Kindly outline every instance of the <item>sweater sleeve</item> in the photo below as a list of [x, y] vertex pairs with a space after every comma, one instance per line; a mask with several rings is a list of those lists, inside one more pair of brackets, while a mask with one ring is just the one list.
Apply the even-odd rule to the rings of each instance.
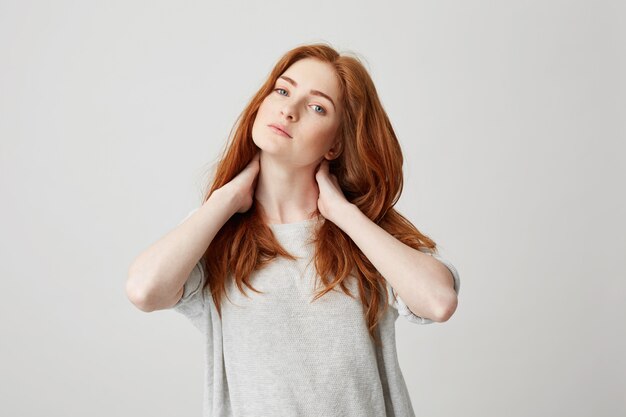
[[[395, 295], [395, 301], [392, 301], [392, 306], [398, 310], [399, 315], [403, 316], [410, 322], [418, 324], [427, 324], [436, 323], [431, 319], [418, 316], [413, 313], [390, 285], [388, 283], [388, 289], [392, 295]], [[454, 289], [458, 296], [460, 287], [460, 277], [457, 270], [449, 260], [435, 253], [428, 250], [420, 250], [432, 256], [445, 265], [450, 271], [454, 280]]]
[[[184, 285], [182, 298], [172, 307], [173, 310], [182, 314], [189, 319], [192, 324], [201, 331], [202, 331], [206, 317], [205, 310], [205, 298], [209, 288], [202, 290], [206, 281], [206, 276], [204, 268], [200, 260], [194, 267], [187, 279]], [[197, 209], [191, 211], [179, 224], [179, 225], [192, 215]]]

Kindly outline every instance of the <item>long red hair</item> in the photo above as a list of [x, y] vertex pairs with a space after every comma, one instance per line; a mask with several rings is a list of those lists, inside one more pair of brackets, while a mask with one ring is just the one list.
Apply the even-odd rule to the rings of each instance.
[[[370, 75], [357, 57], [340, 54], [326, 43], [298, 46], [287, 52], [275, 65], [268, 78], [244, 109], [231, 131], [230, 138], [215, 169], [214, 178], [204, 194], [204, 201], [208, 200], [212, 193], [232, 180], [251, 160], [258, 150], [252, 139], [252, 126], [261, 103], [273, 90], [277, 78], [295, 62], [304, 58], [314, 58], [333, 65], [340, 83], [340, 95], [344, 109], [338, 131], [339, 139], [338, 157], [329, 162], [329, 171], [336, 176], [347, 200], [354, 204], [370, 219], [403, 243], [413, 248], [428, 248], [436, 252], [436, 244], [393, 208], [401, 194], [403, 186], [403, 157], [400, 145], [390, 122], [383, 108]], [[250, 209], [244, 213], [236, 213], [227, 221], [214, 238], [201, 260], [206, 270], [213, 299], [221, 318], [221, 302], [226, 293], [226, 282], [231, 272], [239, 290], [244, 293], [243, 284], [255, 292], [261, 293], [250, 285], [249, 278], [252, 272], [263, 267], [278, 256], [296, 259], [281, 246], [264, 220], [263, 208], [255, 199]], [[380, 343], [376, 328], [389, 303], [386, 281], [348, 235], [330, 221], [324, 221], [314, 232], [315, 251], [314, 263], [323, 287], [315, 293], [314, 302], [338, 285], [346, 295], [353, 297], [344, 282], [352, 273], [357, 279], [359, 292], [370, 335], [375, 342]]]

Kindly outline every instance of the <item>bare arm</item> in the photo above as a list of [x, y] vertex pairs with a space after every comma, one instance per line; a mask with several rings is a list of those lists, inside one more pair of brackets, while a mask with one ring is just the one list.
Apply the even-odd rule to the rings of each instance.
[[319, 187], [318, 207], [323, 216], [337, 225], [349, 236], [405, 303], [414, 315], [439, 322], [447, 321], [455, 311], [458, 303], [454, 277], [450, 269], [437, 259], [403, 243], [378, 225], [361, 212], [359, 207], [347, 200], [335, 175], [329, 172], [329, 161], [323, 160], [320, 164], [315, 177]]
[[342, 210], [338, 210], [336, 219], [338, 226], [348, 234], [381, 274], [404, 301], [412, 312], [418, 316], [425, 317], [437, 322], [445, 322], [451, 317], [456, 309], [458, 301], [454, 287], [454, 278], [448, 268], [434, 257], [408, 246], [401, 242], [367, 217], [354, 204], [349, 204]]
[[126, 292], [129, 299], [136, 307], [145, 312], [149, 312], [171, 307], [179, 300], [183, 293], [183, 287], [189, 275], [223, 225], [238, 210], [235, 193], [223, 187], [214, 192], [204, 204], [187, 219], [142, 252], [132, 263], [129, 269], [126, 285]]
[[206, 202], [192, 215], [140, 254], [132, 263], [129, 269], [126, 285], [126, 293], [131, 302], [141, 310], [147, 312], [171, 307], [179, 301], [184, 291], [184, 286], [191, 272], [207, 249], [214, 238], [222, 227], [234, 213], [248, 211], [252, 205], [260, 166], [259, 162], [260, 152], [259, 150], [244, 169], [225, 185], [214, 191]]

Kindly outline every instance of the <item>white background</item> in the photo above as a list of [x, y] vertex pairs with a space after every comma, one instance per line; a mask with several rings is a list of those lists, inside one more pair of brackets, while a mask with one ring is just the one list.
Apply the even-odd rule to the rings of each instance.
[[455, 264], [462, 279], [458, 310], [448, 322], [420, 326], [398, 319], [398, 354], [417, 416], [622, 416], [626, 414], [625, 199], [625, 9], [623, 1], [408, 1], [404, 2], [330, 1], [211, 2], [190, 1], [0, 1], [0, 295], [0, 414], [4, 416], [197, 416], [201, 415], [203, 363], [201, 335], [181, 316], [169, 310], [143, 314], [126, 299], [125, 284], [130, 261], [200, 204], [207, 171], [221, 150], [235, 120], [281, 55], [297, 45], [321, 41], [362, 56], [404, 149], [406, 186], [397, 208], [439, 245], [440, 253]]

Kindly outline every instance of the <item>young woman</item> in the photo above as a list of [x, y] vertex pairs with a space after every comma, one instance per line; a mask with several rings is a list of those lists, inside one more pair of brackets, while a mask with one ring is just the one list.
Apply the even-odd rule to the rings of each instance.
[[340, 54], [325, 44], [299, 46], [284, 55], [240, 116], [200, 208], [194, 209], [178, 226], [138, 256], [130, 267], [127, 288], [129, 299], [144, 312], [170, 308], [185, 315], [202, 333], [206, 340], [204, 416], [414, 416], [411, 402], [396, 355], [395, 322], [399, 315], [417, 324], [447, 321], [456, 309], [460, 280], [454, 265], [437, 254], [436, 244], [393, 208], [401, 193], [403, 184], [401, 148], [368, 73], [357, 58]]

